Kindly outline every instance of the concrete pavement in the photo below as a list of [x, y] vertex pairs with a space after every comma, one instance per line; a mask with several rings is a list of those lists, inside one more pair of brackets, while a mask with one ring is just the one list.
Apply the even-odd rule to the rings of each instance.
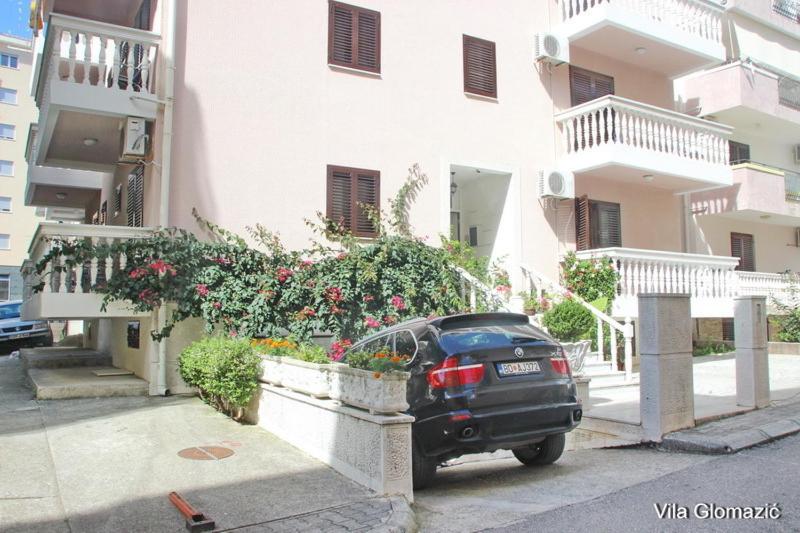
[[[141, 397], [35, 401], [25, 385], [19, 361], [0, 358], [0, 480], [0, 531], [48, 532], [149, 531], [163, 533], [185, 531], [183, 519], [166, 498], [173, 489], [202, 512], [214, 519], [219, 530], [247, 527], [249, 531], [288, 531], [299, 527], [328, 530], [367, 530], [388, 527], [387, 520], [404, 513], [402, 503], [380, 498], [258, 427], [241, 425], [212, 410], [196, 398], [159, 398]], [[189, 460], [176, 455], [181, 450], [201, 446], [219, 446], [234, 452], [222, 460]]]
[[[510, 523], [503, 527], [488, 530], [502, 532], [537, 531], [590, 531], [597, 533], [626, 531], [631, 532], [793, 532], [800, 531], [800, 493], [797, 482], [797, 474], [800, 470], [800, 434], [770, 444], [702, 462], [651, 481], [617, 491], [586, 502], [567, 506]], [[694, 516], [694, 507], [699, 504], [713, 504], [720, 507], [751, 506], [756, 507], [777, 504], [781, 515], [780, 519], [701, 519]], [[688, 508], [689, 519], [659, 519], [654, 504], [671, 504]], [[700, 514], [705, 513], [701, 505]]]

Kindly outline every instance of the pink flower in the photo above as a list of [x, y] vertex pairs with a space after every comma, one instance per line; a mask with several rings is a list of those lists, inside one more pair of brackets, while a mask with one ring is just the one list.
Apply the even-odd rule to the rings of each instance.
[[507, 285], [499, 285], [495, 287], [495, 290], [502, 293], [507, 293], [511, 291], [511, 287]]
[[396, 309], [400, 311], [406, 309], [406, 305], [404, 300], [401, 295], [396, 295], [391, 298], [391, 303]]
[[196, 291], [198, 295], [202, 297], [206, 297], [209, 293], [210, 292], [206, 284], [197, 284], [196, 287]]
[[212, 304], [215, 309], [221, 309], [222, 305], [220, 301], [219, 303], [218, 301]]
[[277, 268], [277, 276], [280, 283], [283, 283], [293, 276], [294, 272], [290, 269], [283, 267]]
[[316, 312], [311, 308], [307, 306], [305, 306], [301, 312], [301, 313], [307, 317], [311, 317], [316, 316]]
[[381, 326], [379, 325], [381, 325], [379, 321], [372, 317], [368, 317], [364, 319], [364, 325], [369, 328], [376, 328]]
[[369, 302], [374, 300], [374, 296], [368, 295], [366, 295], [362, 298], [363, 302]]
[[348, 339], [342, 339], [342, 340], [333, 342], [330, 347], [328, 354], [331, 359], [335, 361], [340, 361], [344, 355], [348, 348], [352, 347], [352, 342]]
[[335, 315], [338, 315], [343, 314], [344, 310], [341, 308], [335, 305], [334, 304], [331, 308], [331, 313]]
[[342, 260], [346, 258], [348, 253], [342, 252], [335, 257], [339, 260]]
[[232, 337], [237, 337], [238, 334], [236, 330], [234, 329], [229, 332], [229, 336]]
[[158, 294], [153, 290], [148, 288], [141, 291], [138, 296], [141, 301], [149, 305], [153, 306], [158, 304]]
[[210, 258], [210, 262], [211, 261], [220, 265], [224, 265], [226, 266], [231, 264], [231, 261], [223, 257], [216, 257], [214, 258]]
[[136, 268], [129, 273], [129, 277], [132, 279], [138, 279], [147, 275], [148, 273], [147, 269], [141, 268]]
[[384, 324], [388, 325], [392, 325], [396, 323], [397, 323], [397, 317], [392, 315], [386, 315], [383, 320]]
[[312, 260], [310, 260], [306, 259], [308, 260], [303, 260], [300, 265], [300, 268], [305, 269], [309, 268], [314, 265], [314, 261]]
[[337, 287], [330, 287], [324, 290], [324, 296], [328, 301], [336, 303], [341, 302], [343, 298], [341, 288]]

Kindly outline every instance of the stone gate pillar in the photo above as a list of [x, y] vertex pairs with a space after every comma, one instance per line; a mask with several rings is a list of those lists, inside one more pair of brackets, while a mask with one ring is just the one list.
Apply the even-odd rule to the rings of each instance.
[[769, 405], [770, 399], [768, 348], [767, 340], [767, 311], [766, 298], [762, 296], [742, 296], [734, 298], [734, 330], [736, 354], [736, 378], [737, 404], [741, 406], [761, 408]]
[[638, 298], [639, 312], [640, 372], [640, 413], [642, 426], [646, 440], [659, 442], [664, 434], [680, 429], [694, 426], [694, 404], [692, 354], [692, 326], [689, 294], [640, 294]]

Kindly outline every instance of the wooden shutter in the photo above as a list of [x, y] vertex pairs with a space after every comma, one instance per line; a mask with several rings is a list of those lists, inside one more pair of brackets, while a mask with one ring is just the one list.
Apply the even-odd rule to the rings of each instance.
[[570, 77], [571, 105], [576, 106], [604, 96], [614, 94], [614, 78], [606, 75], [571, 66], [570, 67]]
[[496, 98], [497, 94], [496, 49], [494, 42], [463, 35], [464, 92]]
[[380, 175], [378, 171], [344, 167], [328, 166], [327, 189], [327, 217], [350, 231], [353, 235], [361, 237], [373, 237], [377, 235], [377, 229], [370, 218], [366, 205], [378, 212], [380, 208]]
[[373, 72], [380, 72], [380, 12], [353, 6], [339, 2], [331, 1], [329, 5], [329, 24], [328, 63]]
[[587, 250], [591, 248], [590, 217], [590, 213], [588, 196], [585, 195], [575, 199], [575, 220], [576, 242], [576, 247], [577, 251]]
[[733, 141], [729, 141], [729, 147], [730, 163], [733, 164], [748, 162], [750, 161], [750, 145]]
[[130, 227], [143, 227], [143, 221], [144, 185], [144, 166], [138, 166], [128, 177], [127, 200], [127, 225]]
[[617, 203], [590, 201], [590, 221], [592, 248], [620, 247], [622, 245], [621, 238], [621, 228], [620, 205]]
[[736, 268], [736, 270], [749, 271], [755, 271], [754, 244], [754, 239], [752, 234], [731, 233], [731, 255], [740, 259], [739, 265]]

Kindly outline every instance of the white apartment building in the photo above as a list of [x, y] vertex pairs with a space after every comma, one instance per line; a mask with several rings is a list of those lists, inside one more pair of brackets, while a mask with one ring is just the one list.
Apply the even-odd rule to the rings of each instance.
[[[641, 292], [689, 292], [696, 319], [731, 317], [733, 296], [784, 290], [783, 270], [800, 270], [795, 228], [800, 225], [794, 145], [800, 144], [800, 119], [794, 86], [800, 78], [800, 32], [795, 1], [630, 0], [436, 0], [284, 1], [244, 0], [222, 6], [209, 0], [42, 0], [37, 5], [47, 29], [39, 33], [33, 88], [41, 119], [30, 134], [27, 204], [78, 213], [84, 225], [41, 224], [30, 249], [33, 262], [46, 251], [41, 235], [99, 239], [140, 237], [151, 227], [171, 225], [197, 230], [191, 210], [235, 232], [259, 222], [279, 233], [290, 246], [305, 246], [310, 235], [303, 221], [319, 210], [344, 220], [367, 239], [372, 229], [352, 199], [382, 207], [397, 192], [411, 164], [418, 163], [431, 181], [412, 211], [412, 222], [418, 235], [452, 235], [506, 266], [517, 292], [529, 280], [558, 279], [559, 261], [567, 251], [614, 258], [622, 278], [611, 318], [618, 324], [636, 319], [636, 295]], [[179, 349], [198, 332], [187, 324], [159, 348], [144, 334], [134, 348], [127, 341], [128, 322], [138, 321], [142, 332], [151, 329], [153, 316], [133, 316], [121, 306], [99, 312], [100, 296], [60, 285], [26, 296], [26, 314], [51, 318], [86, 318], [92, 325], [86, 341], [111, 351], [115, 363], [150, 381], [152, 394], [182, 386], [173, 371], [159, 382], [160, 368], [174, 368]]]
[[41, 218], [36, 216], [36, 209], [25, 203], [25, 191], [27, 180], [27, 164], [25, 156], [26, 133], [31, 124], [37, 122], [38, 110], [30, 92], [32, 53], [30, 40], [0, 34], [0, 301], [21, 299], [23, 291], [23, 281], [19, 270], [27, 255], [28, 245]]

